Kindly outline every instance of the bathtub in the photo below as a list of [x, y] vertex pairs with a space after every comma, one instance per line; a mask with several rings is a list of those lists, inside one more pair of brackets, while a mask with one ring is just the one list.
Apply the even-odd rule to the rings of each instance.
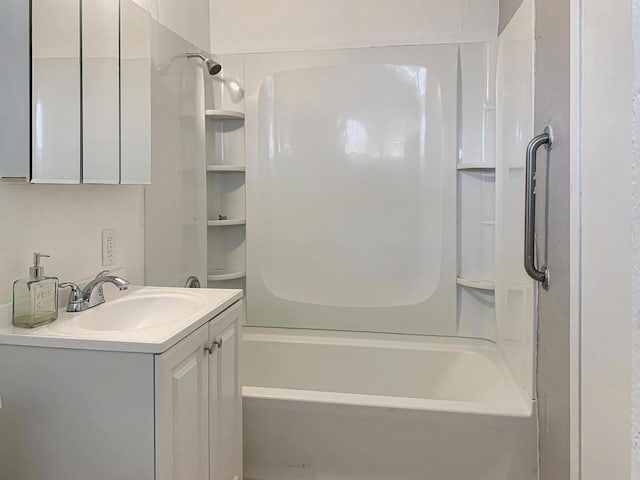
[[244, 468], [246, 480], [530, 480], [537, 478], [536, 425], [532, 401], [515, 384], [494, 345], [489, 342], [460, 339], [414, 338], [406, 336], [353, 334], [244, 328], [242, 358], [244, 437]]

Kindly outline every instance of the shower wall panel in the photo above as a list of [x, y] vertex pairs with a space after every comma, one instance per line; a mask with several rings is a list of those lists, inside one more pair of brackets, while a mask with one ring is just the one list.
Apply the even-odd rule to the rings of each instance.
[[443, 335], [456, 335], [456, 195], [458, 46], [432, 46], [246, 55], [245, 60], [247, 163], [247, 278], [248, 320], [251, 325]]
[[159, 23], [152, 21], [152, 64], [151, 91], [153, 176], [151, 185], [145, 187], [144, 231], [145, 285], [183, 287], [188, 277], [195, 274], [202, 282], [206, 279], [207, 253], [207, 218], [205, 164], [205, 136], [203, 72], [198, 63], [186, 61], [175, 61], [170, 68], [158, 69], [176, 55], [190, 51], [198, 51], [195, 46]]
[[[506, 363], [517, 382], [530, 396], [535, 397], [533, 383], [536, 288], [523, 269], [525, 157], [526, 146], [533, 135], [534, 101], [534, 0], [525, 0], [499, 38], [497, 73], [497, 124], [496, 207], [496, 297], [497, 343]], [[542, 243], [544, 238], [538, 238], [538, 242]], [[540, 204], [537, 211], [543, 211]]]

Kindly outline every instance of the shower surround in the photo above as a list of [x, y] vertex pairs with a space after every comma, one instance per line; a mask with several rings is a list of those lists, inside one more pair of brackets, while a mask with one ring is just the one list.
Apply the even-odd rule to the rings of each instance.
[[228, 244], [229, 255], [246, 248], [247, 322], [243, 329], [244, 460], [247, 480], [357, 479], [442, 480], [532, 480], [537, 478], [536, 417], [534, 382], [535, 287], [522, 268], [524, 201], [524, 152], [533, 132], [533, 1], [525, 0], [501, 35], [487, 42], [223, 55], [222, 81], [214, 83], [207, 108], [245, 112], [246, 242]]

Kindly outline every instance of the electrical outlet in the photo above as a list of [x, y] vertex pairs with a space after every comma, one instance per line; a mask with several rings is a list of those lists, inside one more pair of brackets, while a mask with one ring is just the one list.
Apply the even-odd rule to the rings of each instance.
[[102, 266], [110, 266], [116, 264], [116, 234], [115, 229], [106, 229], [102, 231]]

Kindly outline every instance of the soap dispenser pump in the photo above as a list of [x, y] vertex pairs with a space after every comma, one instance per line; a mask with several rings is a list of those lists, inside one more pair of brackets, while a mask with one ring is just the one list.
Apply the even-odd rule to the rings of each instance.
[[33, 256], [33, 266], [29, 268], [29, 278], [15, 281], [13, 285], [13, 326], [25, 328], [33, 328], [50, 323], [57, 319], [58, 311], [58, 279], [54, 277], [48, 277], [44, 275], [44, 268], [40, 263], [42, 258], [46, 258], [50, 256], [35, 252]]

